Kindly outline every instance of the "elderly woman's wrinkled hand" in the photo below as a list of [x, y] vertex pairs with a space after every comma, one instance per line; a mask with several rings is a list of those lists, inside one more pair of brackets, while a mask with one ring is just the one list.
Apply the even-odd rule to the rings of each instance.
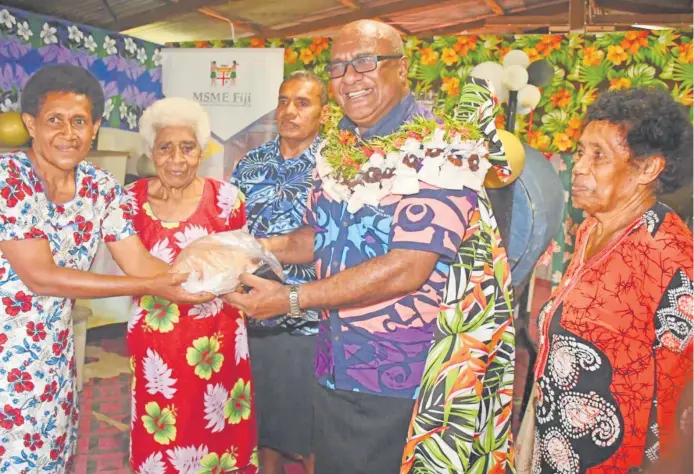
[[200, 304], [208, 302], [214, 299], [216, 295], [209, 293], [190, 293], [184, 290], [180, 285], [187, 280], [188, 275], [184, 273], [166, 273], [151, 279], [148, 293], [178, 304]]
[[251, 291], [230, 293], [223, 296], [223, 300], [241, 311], [248, 316], [257, 319], [262, 320], [286, 314], [290, 311], [289, 300], [289, 287], [283, 284], [256, 276], [251, 274], [242, 274], [239, 279], [241, 283], [250, 289]]

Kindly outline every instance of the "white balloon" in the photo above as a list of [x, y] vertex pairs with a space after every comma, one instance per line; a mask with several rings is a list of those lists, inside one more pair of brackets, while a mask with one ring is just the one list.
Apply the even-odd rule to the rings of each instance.
[[502, 80], [504, 72], [503, 66], [498, 63], [489, 61], [478, 64], [474, 67], [470, 73], [471, 76], [482, 79], [485, 79], [490, 82], [494, 93], [499, 101], [500, 102], [504, 102], [508, 100], [508, 89], [503, 84]]
[[504, 56], [503, 61], [503, 66], [506, 68], [516, 65], [525, 68], [529, 67], [530, 61], [528, 55], [524, 51], [520, 50], [511, 50]]
[[518, 116], [527, 114], [536, 107], [541, 99], [541, 92], [536, 86], [529, 84], [519, 90], [517, 100], [518, 100], [517, 111]]
[[528, 82], [528, 74], [526, 69], [519, 65], [513, 65], [505, 69], [502, 82], [509, 90], [513, 91], [517, 91], [524, 87]]

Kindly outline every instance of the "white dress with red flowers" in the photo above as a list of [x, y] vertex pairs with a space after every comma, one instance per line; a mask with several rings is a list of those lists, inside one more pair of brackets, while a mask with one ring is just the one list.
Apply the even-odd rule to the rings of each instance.
[[[73, 332], [71, 311], [74, 302], [66, 298], [34, 295], [21, 281], [4, 256], [0, 251], [0, 409], [0, 473], [64, 473], [76, 446], [78, 412], [76, 404]], [[115, 241], [135, 234], [131, 222], [131, 206], [127, 195], [111, 175], [86, 162], [80, 163], [76, 169], [76, 193], [72, 201], [56, 206], [47, 197], [26, 153], [0, 154], [0, 241], [40, 238], [48, 240], [56, 265], [86, 271], [90, 268], [100, 240]]]

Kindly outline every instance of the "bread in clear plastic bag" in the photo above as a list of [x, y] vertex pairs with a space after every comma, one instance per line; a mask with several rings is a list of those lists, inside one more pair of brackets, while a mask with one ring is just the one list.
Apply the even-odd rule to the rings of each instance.
[[261, 267], [268, 268], [277, 276], [277, 280], [284, 282], [285, 277], [281, 265], [271, 252], [267, 251], [254, 237], [244, 230], [235, 230], [208, 235], [197, 240], [184, 248], [173, 263], [172, 271], [179, 273], [189, 273], [188, 279], [180, 286], [190, 293], [208, 292], [217, 295], [221, 295], [236, 291], [240, 285], [239, 276], [243, 273], [253, 273]]

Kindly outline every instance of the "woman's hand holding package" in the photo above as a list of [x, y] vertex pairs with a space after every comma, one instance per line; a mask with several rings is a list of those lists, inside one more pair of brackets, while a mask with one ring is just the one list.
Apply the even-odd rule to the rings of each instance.
[[177, 304], [191, 304], [193, 305], [205, 303], [215, 298], [215, 294], [207, 292], [192, 293], [187, 291], [181, 286], [188, 278], [188, 274], [184, 273], [165, 273], [149, 279], [147, 294], [160, 297]]
[[172, 271], [188, 274], [188, 278], [181, 284], [182, 288], [191, 293], [206, 292], [222, 295], [236, 291], [241, 284], [240, 276], [245, 273], [252, 273], [264, 264], [268, 265], [280, 280], [284, 279], [282, 268], [273, 255], [264, 249], [256, 239], [246, 232], [238, 230], [209, 235], [193, 242], [180, 253], [173, 264]]

